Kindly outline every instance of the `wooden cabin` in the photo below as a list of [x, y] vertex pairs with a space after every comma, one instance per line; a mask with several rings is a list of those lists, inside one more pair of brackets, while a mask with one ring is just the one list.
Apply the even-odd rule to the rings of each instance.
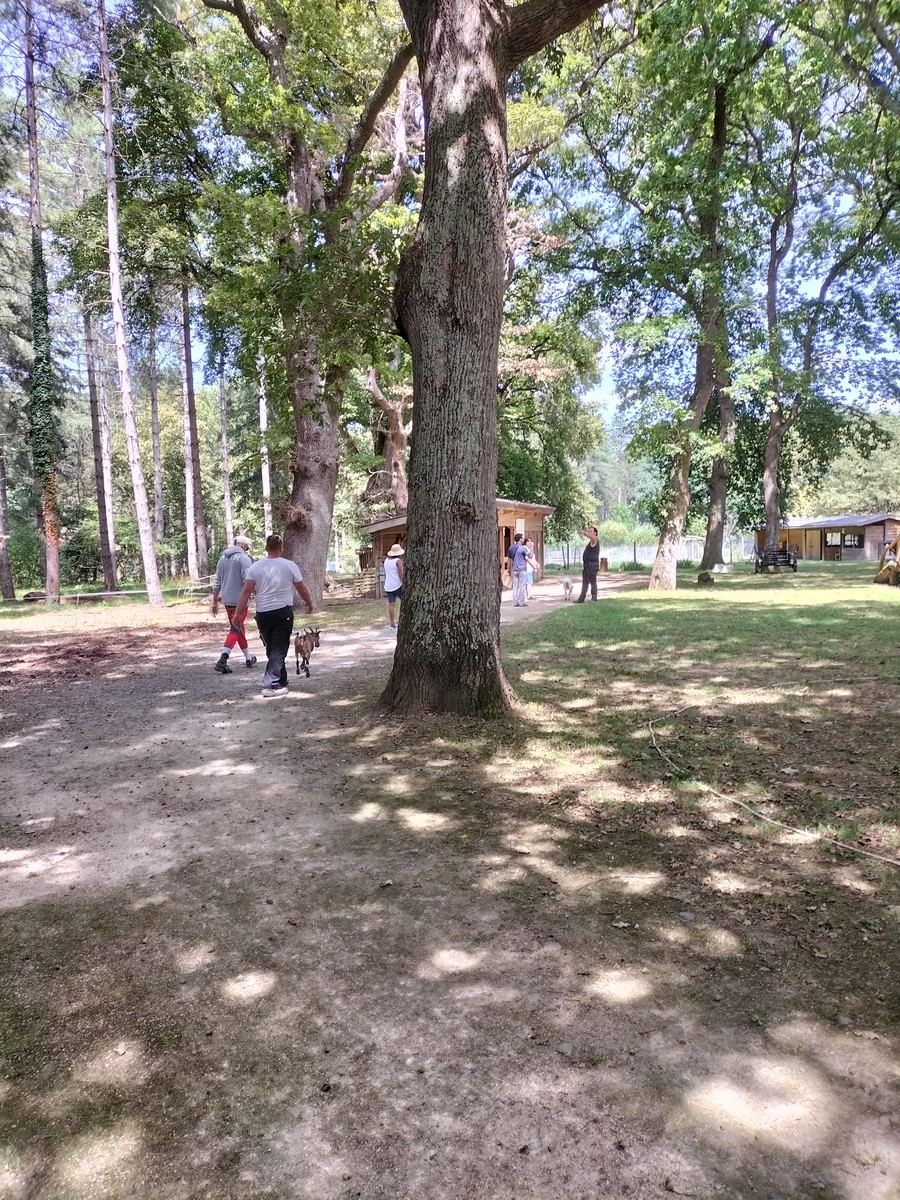
[[[792, 518], [783, 522], [780, 532], [779, 549], [794, 549], [799, 559], [826, 561], [879, 561], [884, 544], [892, 540], [900, 531], [900, 515], [892, 513], [845, 515], [816, 518]], [[765, 529], [755, 530], [757, 548], [761, 551], [765, 545]]]
[[[506, 552], [517, 532], [533, 539], [537, 561], [543, 563], [544, 549], [544, 527], [546, 519], [553, 515], [554, 509], [549, 506], [496, 498], [498, 528], [497, 539], [498, 567], [506, 588], [512, 585], [508, 577]], [[371, 537], [371, 547], [364, 547], [360, 554], [360, 563], [366, 558], [366, 565], [374, 564], [377, 568], [375, 595], [381, 599], [383, 595], [383, 563], [390, 546], [396, 542], [404, 543], [406, 529], [406, 515], [388, 517], [361, 527]], [[539, 570], [537, 580], [543, 574]]]

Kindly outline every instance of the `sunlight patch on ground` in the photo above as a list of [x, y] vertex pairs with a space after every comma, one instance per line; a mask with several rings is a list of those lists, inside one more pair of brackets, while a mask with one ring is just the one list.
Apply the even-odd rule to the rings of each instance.
[[421, 968], [418, 973], [421, 978], [434, 980], [449, 975], [455, 975], [476, 969], [481, 963], [485, 956], [483, 952], [474, 953], [456, 949], [447, 949], [434, 952], [428, 963]]
[[412, 808], [399, 808], [396, 813], [397, 818], [411, 830], [416, 832], [446, 830], [452, 827], [456, 823], [441, 813], [425, 812]]
[[87, 1133], [70, 1140], [58, 1153], [47, 1194], [63, 1196], [68, 1200], [113, 1200], [135, 1192], [137, 1159], [141, 1148], [141, 1138], [134, 1124], [130, 1122], [122, 1122], [118, 1126], [93, 1133]]
[[510, 884], [527, 880], [527, 873], [524, 867], [510, 864], [491, 870], [487, 877], [475, 885], [478, 889], [490, 893], [501, 893]]
[[596, 979], [586, 985], [585, 992], [595, 995], [613, 1004], [626, 1004], [645, 999], [652, 994], [653, 989], [648, 979], [636, 971], [625, 969], [614, 969], [600, 972]]
[[660, 871], [646, 870], [628, 871], [621, 869], [614, 869], [604, 873], [600, 880], [611, 884], [616, 889], [632, 895], [636, 894], [643, 895], [649, 894], [666, 882], [666, 875]]
[[167, 892], [157, 892], [149, 896], [133, 901], [129, 906], [131, 911], [138, 911], [146, 907], [161, 905], [170, 901], [171, 897], [171, 893]]
[[703, 885], [717, 891], [727, 894], [736, 894], [746, 892], [757, 891], [759, 886], [734, 872], [714, 870], [706, 875], [701, 881]]
[[734, 1064], [734, 1079], [724, 1075], [689, 1090], [685, 1098], [685, 1106], [692, 1125], [703, 1122], [714, 1139], [726, 1141], [731, 1137], [740, 1137], [792, 1151], [810, 1153], [827, 1145], [831, 1137], [831, 1123], [835, 1116], [831, 1094], [816, 1071], [795, 1059], [771, 1058]]
[[28, 1191], [28, 1171], [15, 1147], [6, 1144], [0, 1146], [0, 1196], [5, 1200], [24, 1200]]
[[699, 839], [703, 837], [702, 831], [694, 828], [687, 827], [676, 821], [673, 821], [663, 826], [663, 830], [667, 836], [673, 839]]
[[220, 990], [226, 999], [239, 1004], [249, 1004], [269, 994], [276, 987], [277, 977], [274, 972], [266, 971], [253, 971], [244, 973], [222, 983]]
[[123, 1039], [114, 1043], [110, 1043], [90, 1057], [75, 1065], [72, 1077], [78, 1082], [100, 1084], [111, 1087], [128, 1085], [133, 1086], [142, 1084], [147, 1077], [148, 1069], [140, 1042], [134, 1039]]
[[597, 704], [597, 697], [581, 697], [565, 702], [559, 706], [563, 709], [569, 711], [595, 708]]
[[165, 774], [176, 778], [195, 777], [222, 777], [236, 774], [251, 775], [258, 769], [252, 762], [241, 762], [225, 759], [219, 759], [214, 761], [197, 766], [188, 768], [169, 769]]
[[381, 820], [387, 817], [388, 813], [384, 806], [376, 802], [367, 802], [362, 804], [358, 810], [354, 813], [348, 814], [351, 820], [358, 823], [365, 823], [373, 821]]
[[814, 1058], [833, 1076], [853, 1076], [877, 1088], [879, 1082], [892, 1090], [896, 1087], [898, 1072], [893, 1042], [887, 1036], [870, 1037], [866, 1030], [854, 1030], [859, 1036], [830, 1024], [810, 1018], [793, 1020], [767, 1029], [767, 1036], [783, 1051], [807, 1058]]
[[201, 943], [190, 947], [176, 954], [175, 961], [178, 968], [183, 974], [190, 974], [209, 966], [215, 961], [216, 957], [212, 944], [207, 943]]
[[844, 867], [836, 866], [832, 873], [833, 880], [838, 884], [852, 890], [868, 895], [874, 895], [878, 893], [878, 886], [862, 876], [858, 868], [854, 865], [848, 865]]
[[565, 840], [566, 834], [564, 830], [555, 829], [550, 825], [538, 823], [523, 826], [514, 833], [506, 835], [503, 839], [503, 843], [515, 851], [524, 852], [531, 854], [545, 854], [552, 853], [556, 848], [558, 843]]
[[28, 850], [0, 850], [0, 869], [6, 868], [21, 878], [28, 878], [49, 873], [64, 865], [71, 869], [64, 874], [68, 878], [76, 866], [69, 858], [75, 851], [75, 846], [63, 846], [50, 853], [40, 855]]

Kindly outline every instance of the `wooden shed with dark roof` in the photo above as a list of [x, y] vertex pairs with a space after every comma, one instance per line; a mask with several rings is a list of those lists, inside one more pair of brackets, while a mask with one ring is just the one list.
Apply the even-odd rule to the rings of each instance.
[[[893, 513], [854, 514], [809, 518], [791, 518], [784, 521], [780, 530], [779, 549], [794, 549], [799, 559], [826, 561], [878, 561], [885, 543], [893, 540], [900, 531], [900, 515]], [[765, 545], [765, 529], [755, 531], [757, 547], [761, 552]]]
[[[517, 532], [533, 539], [537, 561], [543, 564], [544, 550], [544, 523], [555, 511], [552, 506], [496, 498], [498, 528], [497, 537], [498, 567], [506, 587], [512, 586], [506, 577], [506, 551]], [[395, 542], [403, 542], [406, 530], [406, 515], [396, 515], [364, 525], [361, 530], [371, 536], [371, 550], [360, 558], [363, 567], [375, 566], [376, 570], [376, 596], [382, 598], [383, 562], [389, 548]], [[537, 579], [541, 577], [542, 572], [537, 572]]]

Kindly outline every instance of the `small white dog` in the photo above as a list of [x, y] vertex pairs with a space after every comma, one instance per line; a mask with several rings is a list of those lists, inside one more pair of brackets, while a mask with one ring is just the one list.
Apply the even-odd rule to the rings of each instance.
[[573, 594], [573, 582], [571, 576], [565, 575], [562, 581], [564, 593], [564, 597], [566, 601], [571, 601]]

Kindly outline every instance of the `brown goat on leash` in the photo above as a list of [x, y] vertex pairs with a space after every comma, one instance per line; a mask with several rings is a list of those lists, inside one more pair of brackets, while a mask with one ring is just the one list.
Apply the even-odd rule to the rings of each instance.
[[320, 629], [307, 628], [299, 631], [295, 634], [294, 641], [296, 664], [296, 672], [299, 676], [302, 667], [307, 677], [310, 677], [309, 659], [313, 650], [320, 646]]

